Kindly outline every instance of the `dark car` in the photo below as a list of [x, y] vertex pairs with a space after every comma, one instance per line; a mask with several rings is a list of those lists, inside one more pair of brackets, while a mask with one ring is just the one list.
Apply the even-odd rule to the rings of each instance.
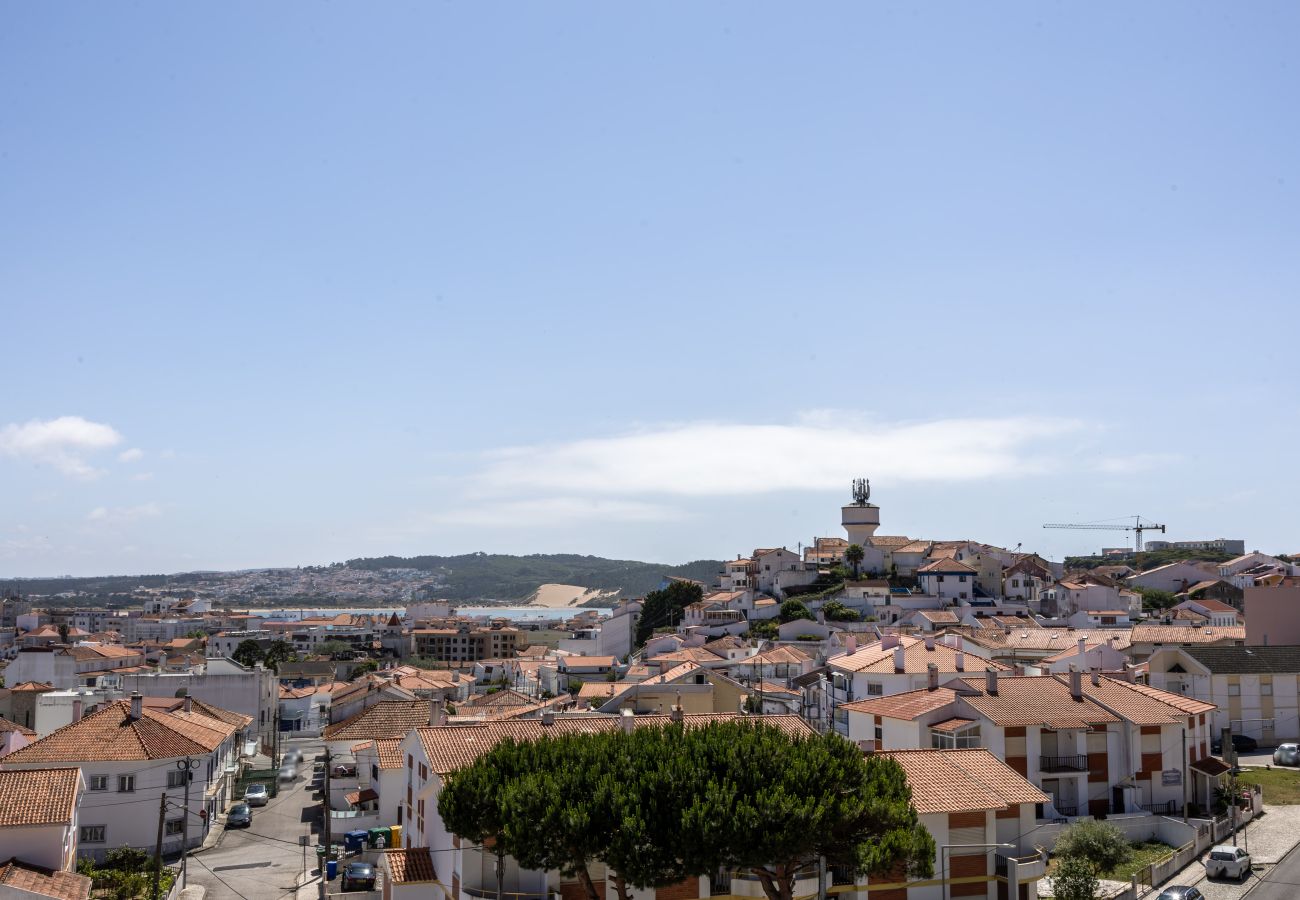
[[[1254, 738], [1243, 735], [1233, 734], [1231, 738], [1233, 748], [1237, 753], [1248, 752], [1255, 752], [1258, 748], [1258, 742]], [[1212, 744], [1212, 753], [1219, 754], [1222, 750], [1222, 743], [1221, 739], [1217, 739]]]
[[341, 887], [343, 891], [354, 890], [375, 890], [376, 876], [374, 867], [371, 863], [359, 862], [350, 862], [345, 865], [342, 876]]
[[1204, 895], [1196, 887], [1184, 886], [1172, 886], [1167, 888], [1158, 896], [1157, 900], [1203, 900]]
[[246, 803], [239, 803], [232, 807], [228, 813], [226, 825], [227, 828], [246, 827], [250, 827], [252, 819], [252, 811], [250, 806]]

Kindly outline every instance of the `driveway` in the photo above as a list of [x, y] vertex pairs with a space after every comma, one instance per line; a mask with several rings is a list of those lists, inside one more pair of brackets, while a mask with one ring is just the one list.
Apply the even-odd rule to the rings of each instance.
[[309, 874], [316, 866], [315, 846], [319, 820], [320, 802], [312, 798], [310, 761], [324, 748], [319, 738], [285, 739], [283, 749], [295, 747], [301, 750], [306, 761], [293, 785], [283, 785], [279, 794], [264, 807], [254, 808], [251, 828], [226, 830], [215, 847], [191, 856], [189, 864], [189, 882], [206, 887], [208, 900], [276, 900], [296, 892], [298, 879], [303, 870], [304, 852], [298, 841], [301, 835], [309, 836], [305, 867]]

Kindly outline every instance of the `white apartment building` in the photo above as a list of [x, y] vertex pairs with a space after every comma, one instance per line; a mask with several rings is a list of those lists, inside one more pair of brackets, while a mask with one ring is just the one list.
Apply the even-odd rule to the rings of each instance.
[[187, 672], [178, 673], [154, 671], [124, 675], [122, 689], [127, 693], [138, 692], [145, 697], [174, 698], [185, 692], [190, 696], [207, 704], [247, 716], [252, 724], [250, 737], [255, 734], [268, 746], [273, 738], [279, 699], [278, 684], [274, 673], [259, 664], [249, 668], [230, 659], [212, 657]]
[[1236, 733], [1253, 737], [1263, 744], [1300, 740], [1300, 646], [1250, 646], [1170, 647], [1157, 649], [1149, 659], [1149, 683], [1155, 687], [1213, 705], [1212, 730], [1216, 739], [1229, 726]]
[[[238, 740], [248, 717], [174, 698], [171, 711], [146, 705], [138, 694], [127, 700], [115, 702], [52, 734], [0, 759], [0, 770], [35, 770], [58, 766], [80, 766], [86, 785], [78, 831], [78, 854], [100, 860], [111, 848], [128, 846], [153, 852], [157, 834], [157, 817], [162, 793], [167, 792], [169, 805], [164, 827], [164, 853], [179, 851], [188, 818], [188, 847], [200, 844], [217, 812], [225, 808], [233, 775], [238, 769]], [[190, 775], [188, 817], [183, 801], [188, 763]]]

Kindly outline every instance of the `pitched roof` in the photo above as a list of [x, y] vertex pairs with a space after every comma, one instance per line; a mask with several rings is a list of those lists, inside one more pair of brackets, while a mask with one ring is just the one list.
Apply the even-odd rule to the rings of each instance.
[[931, 623], [940, 624], [957, 624], [960, 620], [956, 613], [949, 610], [919, 610], [917, 614]]
[[1215, 674], [1288, 674], [1300, 672], [1300, 646], [1275, 645], [1263, 646], [1193, 647], [1187, 648], [1184, 652]]
[[384, 851], [384, 858], [392, 882], [398, 884], [432, 883], [438, 880], [430, 850], [425, 847], [403, 849], [388, 849]]
[[[904, 661], [905, 671], [912, 674], [925, 674], [930, 663], [936, 664], [940, 673], [954, 673], [962, 671], [979, 671], [990, 667], [1000, 671], [1008, 667], [995, 661], [981, 659], [969, 653], [963, 654], [963, 669], [957, 669], [958, 651], [937, 640], [931, 641], [933, 649], [928, 649], [925, 639], [899, 635], [899, 643], [904, 649]], [[827, 664], [831, 669], [839, 671], [877, 673], [886, 674], [895, 672], [895, 649], [883, 649], [882, 642], [877, 641], [850, 655], [841, 656], [830, 659]]]
[[[1192, 603], [1208, 611], [1215, 612], [1238, 613], [1237, 609], [1231, 605], [1210, 597], [1204, 598], [1196, 598], [1188, 602]], [[1205, 587], [1211, 586], [1218, 582], [1202, 582], [1188, 590], [1189, 595]]]
[[496, 692], [473, 698], [467, 703], [462, 705], [472, 707], [502, 707], [531, 705], [534, 701], [528, 696], [513, 689], [506, 688]]
[[762, 665], [799, 664], [811, 658], [808, 654], [796, 647], [786, 646], [777, 646], [750, 657], [735, 661], [737, 664], [754, 663]]
[[91, 892], [92, 881], [89, 877], [74, 873], [37, 867], [11, 858], [8, 862], [0, 863], [0, 887], [7, 887], [15, 890], [61, 900], [86, 900]]
[[34, 692], [49, 692], [55, 690], [54, 686], [46, 683], [31, 681], [26, 681], [13, 686], [10, 690], [16, 692], [25, 692], [29, 691]]
[[355, 756], [357, 751], [374, 748], [378, 762], [379, 769], [393, 769], [402, 767], [401, 738], [381, 738], [362, 742], [355, 745], [351, 748]]
[[1205, 627], [1139, 624], [1132, 627], [1132, 643], [1193, 644], [1211, 644], [1223, 641], [1245, 641], [1245, 625]]
[[70, 823], [75, 816], [77, 799], [81, 786], [81, 775], [78, 767], [0, 771], [0, 827], [29, 826]]
[[29, 737], [36, 737], [37, 733], [30, 729], [2, 717], [0, 717], [0, 733], [13, 732], [18, 732]]
[[144, 705], [139, 719], [131, 719], [129, 699], [112, 703], [6, 756], [5, 764], [107, 760], [122, 761], [165, 759], [210, 753], [239, 729], [235, 726], [197, 712], [166, 711]]
[[686, 647], [672, 652], [656, 655], [647, 659], [648, 662], [680, 662], [713, 663], [723, 662], [724, 658], [702, 647]]
[[1058, 652], [1064, 648], [1076, 645], [1080, 638], [1091, 643], [1113, 638], [1115, 649], [1122, 650], [1131, 645], [1131, 631], [1127, 628], [1116, 628], [1098, 629], [1078, 628], [1072, 629], [1035, 627], [1023, 623], [1011, 626], [1009, 633], [1004, 629], [971, 630], [968, 634], [971, 640], [989, 649], [1023, 652]]
[[876, 535], [869, 539], [870, 545], [874, 547], [901, 547], [909, 545], [913, 542], [910, 538], [903, 536]]
[[577, 668], [608, 668], [613, 666], [617, 660], [614, 656], [565, 656], [559, 658], [559, 663], [564, 669]]
[[[466, 725], [424, 726], [417, 729], [421, 744], [435, 773], [445, 774], [468, 765], [506, 738], [522, 741], [536, 739], [544, 735], [558, 735], [572, 733], [602, 733], [622, 727], [621, 716], [582, 715], [573, 717], [557, 716], [552, 724], [546, 724], [540, 719], [519, 719], [493, 720]], [[742, 717], [746, 720], [771, 724], [793, 736], [810, 735], [814, 733], [801, 717], [792, 715]], [[717, 721], [731, 721], [741, 717], [735, 714], [687, 714], [682, 718], [687, 727], [704, 725]], [[633, 718], [633, 727], [663, 726], [670, 723], [671, 717], [667, 715], [638, 715]]]
[[968, 726], [976, 724], [978, 720], [954, 716], [936, 723], [930, 725], [931, 730], [947, 732], [956, 732]]
[[971, 811], [1001, 810], [1013, 805], [1047, 802], [1050, 798], [986, 749], [962, 749], [958, 750], [910, 750], [890, 751], [879, 754], [899, 763], [906, 773], [914, 806], [921, 815]]
[[1190, 764], [1190, 768], [1211, 776], [1215, 777], [1224, 773], [1231, 771], [1231, 767], [1219, 759], [1212, 756], [1204, 757]]
[[918, 568], [917, 573], [940, 574], [976, 574], [977, 570], [963, 562], [950, 558], [940, 557]]
[[[1135, 685], [1116, 679], [1102, 676], [1095, 685], [1086, 675], [1082, 680], [1084, 693], [1134, 724], [1146, 725], [1182, 724], [1186, 716], [1214, 710], [1215, 705], [1150, 687], [1140, 689]], [[1056, 676], [1058, 680], [1065, 681], [1069, 676]]]
[[1010, 676], [997, 678], [997, 695], [984, 694], [984, 678], [968, 678], [963, 681], [976, 693], [963, 695], [962, 699], [994, 724], [1003, 727], [1039, 725], [1057, 729], [1083, 729], [1092, 724], [1119, 722], [1119, 718], [1087, 697], [1086, 691], [1078, 701], [1071, 695], [1068, 683], [1050, 676]]
[[325, 741], [359, 740], [369, 738], [401, 738], [419, 725], [429, 725], [432, 701], [426, 700], [389, 700], [376, 703], [344, 721], [330, 725], [322, 732]]
[[933, 691], [923, 689], [904, 692], [886, 696], [853, 701], [841, 704], [838, 708], [844, 710], [903, 720], [911, 720], [954, 702], [958, 693], [950, 688], [941, 687]]

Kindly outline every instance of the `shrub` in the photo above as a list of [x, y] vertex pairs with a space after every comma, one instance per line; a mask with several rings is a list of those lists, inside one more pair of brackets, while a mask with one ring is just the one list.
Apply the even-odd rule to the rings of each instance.
[[1086, 860], [1095, 871], [1110, 871], [1132, 858], [1132, 848], [1123, 831], [1111, 824], [1095, 821], [1081, 821], [1063, 830], [1058, 838], [1054, 852], [1060, 857]]
[[1052, 879], [1052, 896], [1057, 900], [1093, 900], [1097, 891], [1098, 883], [1091, 864], [1081, 857], [1070, 857], [1062, 860], [1056, 869]]

